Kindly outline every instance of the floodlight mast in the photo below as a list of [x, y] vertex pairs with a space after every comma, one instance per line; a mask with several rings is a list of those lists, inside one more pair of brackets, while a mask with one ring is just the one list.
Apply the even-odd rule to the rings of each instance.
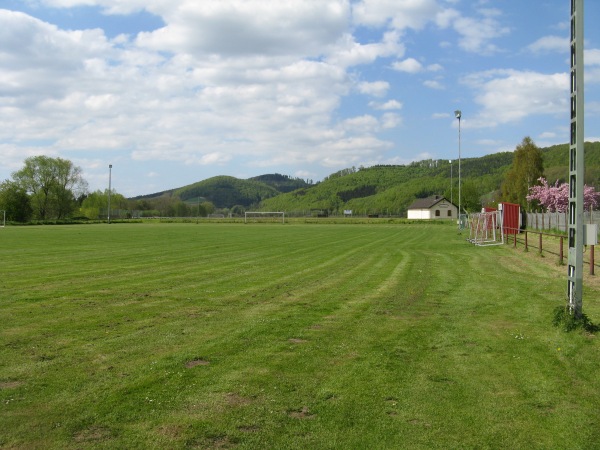
[[[450, 184], [451, 190], [450, 189], [451, 198], [451, 204], [453, 205], [453, 171], [452, 160], [449, 160], [451, 171], [451, 186]], [[453, 206], [451, 207], [453, 208]]]
[[461, 208], [461, 120], [462, 114], [460, 110], [454, 111], [455, 116], [458, 120], [458, 153], [459, 157], [458, 159], [459, 163], [458, 168], [459, 175], [458, 188], [458, 225], [459, 229], [462, 229]]
[[583, 267], [583, 246], [584, 162], [584, 63], [583, 59], [584, 49], [584, 0], [571, 0], [571, 34], [570, 45], [571, 61], [570, 65], [571, 105], [570, 132], [569, 173], [568, 241], [567, 301], [570, 313], [579, 319], [582, 315]]
[[108, 200], [108, 212], [107, 216], [108, 220], [108, 224], [110, 224], [110, 220], [111, 200], [111, 180], [112, 164], [109, 164], [109, 181]]

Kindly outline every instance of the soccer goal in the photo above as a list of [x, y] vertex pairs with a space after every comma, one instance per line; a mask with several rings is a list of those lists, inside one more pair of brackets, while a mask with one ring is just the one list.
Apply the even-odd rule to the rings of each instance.
[[0, 218], [2, 221], [0, 225], [0, 228], [4, 228], [6, 223], [6, 211], [4, 210], [0, 210]]
[[491, 212], [486, 212], [470, 214], [468, 218], [468, 223], [470, 235], [469, 240], [473, 244], [481, 246], [499, 245], [504, 243], [504, 237], [501, 211], [493, 211]]
[[245, 214], [245, 223], [260, 223], [258, 222], [266, 223], [285, 223], [285, 212], [248, 212], [248, 210]]

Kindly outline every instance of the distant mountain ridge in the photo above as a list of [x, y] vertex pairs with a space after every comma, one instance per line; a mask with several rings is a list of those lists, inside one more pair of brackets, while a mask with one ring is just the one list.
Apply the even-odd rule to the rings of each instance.
[[217, 176], [182, 187], [156, 193], [134, 197], [132, 200], [151, 199], [163, 196], [178, 196], [183, 202], [194, 203], [200, 201], [210, 201], [218, 208], [230, 208], [236, 205], [246, 208], [252, 205], [257, 205], [263, 200], [283, 193], [310, 186], [306, 181], [301, 179], [279, 174], [266, 174], [245, 180], [230, 176]]
[[[267, 174], [244, 180], [229, 176], [217, 176], [184, 187], [138, 197], [133, 199], [150, 199], [165, 195], [178, 197], [185, 202], [211, 201], [217, 208], [231, 208], [235, 206], [264, 210], [295, 211], [325, 210], [330, 211], [354, 210], [358, 213], [384, 213], [403, 214], [410, 203], [419, 198], [435, 195], [457, 198], [458, 160], [451, 162], [439, 159], [414, 162], [408, 165], [379, 165], [366, 168], [347, 168], [332, 174], [314, 185], [301, 179], [279, 174]], [[465, 158], [461, 159], [462, 195], [465, 205], [476, 209], [483, 203], [496, 201], [506, 172], [512, 164], [513, 152], [502, 152], [475, 158]], [[565, 181], [568, 175], [569, 145], [563, 144], [542, 149], [546, 177], [551, 184], [556, 180]], [[586, 183], [598, 187], [600, 183], [600, 142], [585, 143]], [[454, 189], [450, 190], [452, 178]]]

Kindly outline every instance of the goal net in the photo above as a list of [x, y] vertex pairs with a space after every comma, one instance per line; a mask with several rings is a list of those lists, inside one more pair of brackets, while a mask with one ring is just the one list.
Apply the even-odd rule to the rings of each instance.
[[468, 218], [469, 234], [470, 232], [469, 241], [474, 244], [480, 246], [499, 245], [504, 243], [504, 237], [502, 219], [502, 213], [499, 211], [493, 211], [491, 212], [486, 212], [470, 214]]
[[245, 212], [245, 223], [260, 223], [258, 222], [267, 223], [285, 223], [285, 212]]

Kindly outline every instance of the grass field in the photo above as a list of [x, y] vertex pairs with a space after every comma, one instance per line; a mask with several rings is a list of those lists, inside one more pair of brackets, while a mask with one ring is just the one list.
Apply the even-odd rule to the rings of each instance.
[[[471, 246], [451, 225], [116, 224], [38, 227], [8, 227], [0, 230], [0, 448], [334, 448], [344, 449], [423, 448], [600, 449], [600, 344], [595, 336], [581, 331], [566, 333], [551, 325], [553, 309], [565, 303], [565, 268], [508, 246], [484, 248]], [[596, 324], [600, 319], [600, 288], [592, 284], [586, 287], [583, 310]]]

